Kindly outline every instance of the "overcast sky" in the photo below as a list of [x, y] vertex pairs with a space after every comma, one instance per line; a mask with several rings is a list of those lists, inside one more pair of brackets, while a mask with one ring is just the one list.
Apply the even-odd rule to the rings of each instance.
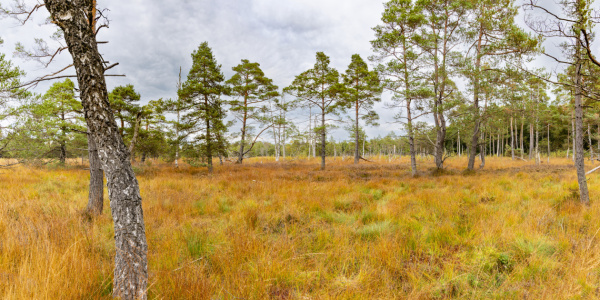
[[[342, 73], [347, 68], [352, 54], [358, 53], [366, 60], [372, 54], [369, 40], [374, 38], [372, 28], [380, 23], [380, 17], [383, 10], [383, 1], [377, 0], [187, 0], [175, 1], [137, 0], [100, 0], [99, 5], [107, 9], [104, 13], [110, 21], [110, 28], [101, 30], [97, 40], [110, 42], [99, 46], [100, 50], [106, 60], [120, 65], [110, 70], [111, 74], [126, 74], [126, 78], [114, 77], [107, 78], [109, 91], [117, 85], [133, 84], [142, 97], [142, 102], [160, 98], [172, 98], [176, 96], [176, 85], [179, 67], [183, 68], [183, 81], [192, 63], [190, 54], [204, 41], [208, 42], [227, 77], [232, 76], [231, 68], [246, 59], [260, 63], [264, 72], [281, 88], [290, 84], [295, 75], [312, 67], [315, 61], [315, 52], [322, 51], [330, 57], [332, 65]], [[19, 41], [30, 47], [35, 38], [46, 38], [56, 30], [55, 25], [42, 25], [49, 14], [42, 8], [26, 26], [17, 26], [14, 21], [5, 20], [0, 23], [5, 28], [0, 35], [6, 41], [0, 52], [12, 53], [15, 43]], [[402, 132], [400, 124], [392, 124], [394, 112], [380, 105], [376, 108], [381, 117], [381, 127], [366, 129], [369, 136], [385, 135], [391, 131]], [[14, 62], [28, 73], [27, 78], [31, 79], [49, 73], [38, 64], [13, 58]], [[70, 63], [70, 57], [66, 51], [48, 70], [58, 70]], [[348, 138], [344, 130], [336, 130], [335, 135], [337, 140]], [[47, 89], [48, 84], [42, 84], [34, 91], [42, 93]], [[6, 7], [8, 0], [1, 0]], [[522, 15], [518, 22], [523, 25]]]
[[[100, 50], [107, 61], [120, 63], [110, 73], [128, 75], [124, 78], [111, 77], [107, 79], [109, 91], [116, 86], [131, 83], [141, 95], [143, 102], [160, 98], [171, 98], [176, 96], [176, 85], [179, 67], [183, 68], [183, 81], [191, 65], [191, 54], [203, 41], [207, 41], [228, 79], [233, 73], [230, 69], [244, 59], [260, 63], [263, 70], [280, 88], [288, 86], [296, 75], [314, 66], [316, 51], [322, 51], [331, 58], [332, 66], [343, 72], [347, 67], [353, 54], [358, 53], [366, 60], [371, 54], [370, 40], [374, 37], [372, 28], [378, 24], [383, 10], [383, 1], [373, 0], [205, 0], [156, 1], [152, 0], [103, 0], [98, 3], [109, 10], [104, 13], [110, 21], [110, 28], [101, 30], [97, 39], [109, 41], [107, 45], [100, 45]], [[34, 21], [24, 27], [16, 26], [14, 22], [2, 21], [2, 27], [11, 26], [9, 30], [3, 30], [0, 36], [6, 41], [0, 52], [11, 53], [17, 40], [31, 46], [34, 37], [46, 37], [57, 29], [52, 25], [41, 25], [48, 14], [43, 9], [38, 12]], [[23, 62], [13, 58], [28, 74], [28, 79], [48, 72], [40, 69], [39, 64]], [[368, 130], [369, 135], [385, 134], [392, 129], [389, 125]], [[52, 70], [70, 63], [70, 57], [66, 52], [63, 58], [53, 65]], [[383, 109], [379, 109], [382, 119], [382, 125], [392, 120], [392, 114]], [[48, 85], [40, 85], [35, 91], [44, 92]], [[346, 138], [344, 133], [336, 133], [336, 139]]]

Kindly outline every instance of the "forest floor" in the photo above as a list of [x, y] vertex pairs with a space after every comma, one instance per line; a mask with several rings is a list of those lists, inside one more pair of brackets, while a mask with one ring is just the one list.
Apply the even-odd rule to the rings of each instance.
[[[290, 160], [281, 164], [265, 158], [248, 159], [243, 165], [216, 166], [215, 175], [208, 175], [205, 169], [148, 163], [136, 166], [141, 189], [149, 248], [149, 299], [581, 299], [600, 298], [600, 171], [589, 176], [591, 206], [587, 208], [578, 204], [576, 178], [572, 162], [563, 158], [554, 158], [538, 167], [528, 161], [513, 161], [509, 158], [487, 158], [486, 168], [472, 173], [463, 173], [466, 157], [447, 160], [448, 170], [442, 174], [432, 175], [433, 161], [419, 161], [422, 172], [418, 178], [410, 178], [407, 157], [399, 161], [381, 160], [354, 166], [351, 160], [329, 159], [327, 171], [319, 171], [318, 160]], [[82, 213], [86, 205], [89, 172], [74, 164], [68, 168], [17, 168], [0, 170], [0, 299], [110, 299], [114, 250], [113, 229], [107, 198], [103, 215], [92, 221]]]

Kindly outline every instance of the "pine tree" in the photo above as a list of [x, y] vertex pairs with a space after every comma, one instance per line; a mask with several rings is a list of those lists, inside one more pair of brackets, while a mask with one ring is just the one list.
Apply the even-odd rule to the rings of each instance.
[[120, 118], [120, 132], [122, 137], [124, 138], [125, 122], [129, 122], [135, 125], [135, 117], [138, 111], [139, 104], [136, 103], [141, 100], [140, 94], [137, 93], [132, 85], [129, 84], [125, 86], [119, 86], [115, 87], [109, 95], [109, 99], [111, 107], [116, 118]]
[[[159, 154], [164, 153], [167, 147], [165, 132], [163, 127], [166, 122], [166, 118], [163, 114], [164, 102], [162, 99], [150, 101], [140, 109], [137, 133], [133, 136], [137, 136], [135, 144], [130, 144], [132, 155], [133, 158], [134, 150], [138, 148], [141, 153], [141, 162], [145, 162], [147, 156], [152, 155], [156, 156]], [[164, 150], [160, 148], [164, 146]]]
[[368, 125], [377, 125], [378, 115], [373, 109], [374, 103], [381, 100], [380, 96], [382, 92], [382, 88], [378, 73], [375, 71], [369, 71], [368, 66], [358, 54], [355, 54], [343, 77], [345, 88], [342, 96], [346, 106], [354, 111], [354, 122], [353, 126], [355, 143], [354, 163], [358, 164], [360, 159], [359, 146], [359, 134], [361, 129], [359, 119], [362, 119]]
[[[22, 85], [21, 78], [26, 74], [17, 67], [13, 65], [11, 61], [6, 58], [5, 54], [0, 53], [0, 121], [4, 122], [17, 118], [21, 116], [20, 107], [23, 101], [30, 97], [30, 93], [19, 87]], [[0, 150], [6, 151], [9, 147], [11, 140], [6, 138], [8, 136], [15, 133], [15, 120], [9, 121], [14, 125], [3, 126], [0, 135]], [[0, 37], [0, 45], [3, 45], [3, 41]]]
[[223, 109], [223, 101], [221, 97], [229, 92], [223, 83], [225, 79], [221, 71], [221, 65], [217, 64], [212, 51], [207, 42], [203, 42], [196, 51], [191, 54], [193, 63], [186, 80], [178, 92], [179, 97], [183, 100], [182, 110], [185, 111], [182, 117], [183, 129], [190, 135], [199, 134], [195, 137], [200, 143], [199, 154], [207, 159], [208, 169], [212, 174], [213, 168], [212, 159], [214, 154], [223, 153], [226, 144], [224, 135], [227, 129], [223, 122], [226, 115]]
[[432, 113], [436, 132], [436, 139], [434, 145], [434, 156], [436, 167], [439, 171], [444, 168], [446, 138], [447, 134], [447, 114], [461, 101], [455, 101], [462, 98], [453, 80], [453, 76], [458, 70], [456, 62], [463, 56], [459, 50], [464, 40], [461, 34], [465, 29], [468, 9], [472, 0], [420, 0], [416, 2], [419, 11], [425, 16], [420, 31], [414, 37], [415, 46], [419, 49], [424, 63], [427, 68], [425, 72], [426, 80], [433, 95], [429, 104], [430, 112]]
[[317, 52], [316, 57], [316, 62], [313, 68], [306, 71], [296, 76], [292, 84], [284, 89], [285, 92], [294, 96], [306, 106], [315, 106], [320, 109], [321, 115], [321, 126], [314, 129], [321, 136], [321, 170], [325, 170], [326, 146], [326, 122], [328, 116], [337, 112], [341, 107], [341, 103], [339, 100], [339, 96], [341, 88], [339, 80], [339, 75], [338, 71], [329, 66], [331, 59], [322, 52]]
[[414, 121], [425, 113], [422, 109], [424, 105], [420, 103], [427, 95], [427, 91], [424, 87], [423, 61], [420, 57], [419, 49], [415, 45], [415, 40], [418, 31], [424, 20], [419, 7], [414, 5], [411, 0], [393, 0], [385, 3], [385, 9], [381, 20], [385, 23], [374, 28], [376, 38], [371, 43], [377, 55], [371, 58], [379, 64], [376, 70], [384, 76], [383, 87], [393, 93], [394, 106], [404, 107], [405, 115], [401, 113], [396, 115], [396, 119], [405, 124], [409, 143], [411, 162], [411, 172], [414, 177], [417, 172], [415, 142], [415, 130]]
[[246, 150], [248, 136], [250, 133], [251, 125], [249, 122], [255, 121], [262, 125], [268, 125], [262, 131], [255, 136], [255, 140], [271, 125], [269, 121], [269, 109], [266, 105], [273, 98], [279, 96], [278, 88], [271, 79], [267, 78], [258, 63], [252, 63], [244, 58], [241, 63], [231, 69], [236, 72], [227, 82], [231, 88], [232, 95], [238, 98], [230, 102], [231, 106], [231, 111], [234, 115], [241, 123], [241, 127], [240, 142], [237, 162], [241, 164], [246, 153], [250, 152], [255, 143], [250, 144]]
[[[26, 74], [21, 70], [12, 64], [12, 62], [6, 58], [5, 54], [0, 53], [0, 120], [6, 118], [8, 114], [6, 113], [13, 110], [8, 110], [8, 104], [11, 100], [22, 99], [30, 95], [28, 92], [20, 88], [21, 84], [21, 78]], [[4, 44], [3, 41], [0, 37], [0, 45]]]
[[43, 101], [31, 107], [32, 113], [41, 117], [38, 120], [51, 139], [58, 144], [59, 156], [60, 163], [64, 165], [67, 157], [67, 142], [74, 138], [73, 134], [86, 132], [82, 112], [83, 108], [81, 104], [75, 97], [75, 85], [69, 78], [64, 81], [54, 83], [48, 90], [41, 99]]
[[473, 103], [471, 107], [471, 112], [473, 119], [473, 130], [469, 150], [468, 169], [473, 171], [480, 134], [480, 128], [482, 124], [482, 113], [481, 104], [483, 72], [488, 72], [496, 68], [500, 59], [506, 60], [512, 57], [531, 53], [536, 49], [538, 41], [532, 38], [515, 24], [515, 18], [518, 12], [513, 4], [514, 0], [477, 0], [472, 3], [472, 17], [470, 26], [471, 30], [466, 32], [466, 36], [469, 40], [473, 49], [473, 55], [469, 60], [469, 65], [464, 71], [472, 86], [473, 94]]

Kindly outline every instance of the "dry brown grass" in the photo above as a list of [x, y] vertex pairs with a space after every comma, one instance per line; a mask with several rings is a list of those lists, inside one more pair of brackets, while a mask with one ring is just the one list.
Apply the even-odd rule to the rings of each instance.
[[[577, 204], [575, 173], [569, 160], [554, 158], [552, 164], [537, 167], [528, 162], [489, 158], [485, 170], [464, 175], [465, 157], [448, 160], [448, 170], [442, 174], [431, 175], [432, 161], [421, 161], [422, 175], [410, 178], [406, 158], [389, 162], [385, 160], [353, 166], [350, 160], [329, 159], [327, 171], [319, 171], [318, 161], [292, 160], [282, 163], [256, 158], [243, 165], [217, 166], [215, 175], [208, 175], [205, 170], [186, 167], [177, 170], [165, 164], [138, 166], [149, 247], [150, 299], [445, 299], [449, 298], [536, 299], [598, 298], [600, 289], [600, 176], [595, 174], [589, 176], [592, 204], [588, 209]], [[81, 213], [87, 202], [87, 171], [75, 169], [36, 169], [20, 167], [0, 171], [0, 299], [110, 299], [114, 247], [112, 223], [108, 206], [100, 218], [90, 221]]]

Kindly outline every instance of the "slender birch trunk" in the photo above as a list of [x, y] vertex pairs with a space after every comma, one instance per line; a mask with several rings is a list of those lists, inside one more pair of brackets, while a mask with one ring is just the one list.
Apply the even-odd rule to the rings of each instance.
[[89, 17], [94, 15], [95, 1], [44, 0], [45, 7], [49, 12], [53, 23], [61, 27], [67, 47], [72, 56], [80, 91], [80, 95], [86, 121], [91, 137], [97, 146], [99, 158], [107, 180], [111, 211], [115, 229], [115, 246], [116, 250], [113, 289], [113, 297], [129, 300], [147, 298], [148, 265], [147, 260], [147, 245], [139, 185], [130, 162], [130, 154], [122, 139], [109, 104], [102, 57], [98, 51], [94, 26]]
[[511, 155], [513, 161], [515, 157], [514, 152], [515, 141], [515, 137], [513, 129], [513, 119], [511, 116], [511, 129], [510, 127], [511, 135]]

